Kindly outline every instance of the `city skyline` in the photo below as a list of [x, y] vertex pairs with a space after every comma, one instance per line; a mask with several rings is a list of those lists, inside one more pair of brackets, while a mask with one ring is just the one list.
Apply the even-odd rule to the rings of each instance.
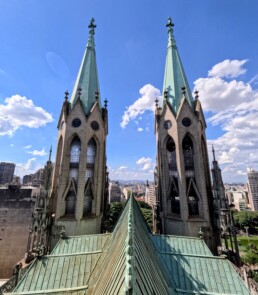
[[0, 50], [0, 138], [1, 150], [0, 161], [14, 162], [18, 168], [15, 173], [21, 176], [32, 173], [43, 166], [48, 158], [48, 151], [53, 144], [52, 162], [54, 161], [57, 137], [57, 124], [66, 89], [71, 95], [88, 37], [88, 22], [94, 15], [97, 26], [95, 38], [101, 100], [108, 99], [109, 121], [109, 133], [107, 141], [107, 159], [111, 179], [153, 179], [156, 151], [153, 110], [155, 97], [161, 98], [167, 43], [167, 30], [165, 26], [169, 14], [175, 24], [174, 33], [178, 48], [191, 90], [198, 89], [201, 102], [204, 109], [207, 123], [207, 137], [211, 163], [211, 144], [215, 147], [217, 159], [222, 169], [224, 182], [247, 181], [246, 168], [251, 166], [257, 171], [258, 165], [257, 149], [258, 145], [258, 96], [257, 87], [258, 81], [256, 47], [255, 38], [249, 38], [258, 34], [257, 22], [254, 8], [258, 9], [258, 4], [251, 0], [252, 5], [242, 7], [242, 1], [235, 1], [234, 6], [223, 1], [199, 1], [195, 4], [184, 1], [161, 1], [160, 5], [148, 2], [126, 1], [123, 5], [115, 0], [110, 5], [100, 2], [78, 1], [75, 5], [70, 1], [62, 1], [38, 3], [31, 1], [22, 4], [17, 0], [9, 3], [0, 3], [0, 37], [2, 46]]

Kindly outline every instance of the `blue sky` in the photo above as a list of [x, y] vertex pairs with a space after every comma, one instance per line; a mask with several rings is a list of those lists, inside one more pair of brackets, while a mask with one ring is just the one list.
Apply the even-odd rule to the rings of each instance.
[[[156, 149], [153, 122], [152, 99], [162, 91], [167, 41], [167, 31], [165, 27], [167, 17], [171, 16], [175, 24], [174, 33], [178, 48], [191, 89], [198, 88], [208, 124], [207, 133], [209, 150], [214, 143], [223, 172], [224, 181], [246, 181], [246, 169], [249, 165], [258, 170], [258, 94], [257, 90], [258, 72], [257, 38], [258, 34], [258, 1], [203, 0], [157, 1], [114, 1], [58, 0], [52, 1], [12, 0], [0, 2], [0, 161], [8, 161], [17, 163], [16, 173], [20, 175], [33, 172], [44, 164], [51, 144], [55, 155], [57, 132], [56, 127], [66, 88], [71, 93], [81, 61], [88, 37], [88, 24], [91, 17], [95, 18], [97, 26], [95, 38], [101, 97], [108, 99], [109, 121], [109, 130], [107, 152], [109, 170], [112, 178], [121, 179], [153, 179]], [[128, 119], [123, 121], [124, 113]]]

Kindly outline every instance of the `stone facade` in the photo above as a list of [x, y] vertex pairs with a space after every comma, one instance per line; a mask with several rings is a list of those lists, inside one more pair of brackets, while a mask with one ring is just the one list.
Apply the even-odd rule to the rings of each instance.
[[97, 69], [94, 37], [96, 25], [93, 18], [89, 24], [90, 31], [89, 38], [70, 101], [68, 103], [68, 91], [66, 94], [58, 124], [58, 142], [54, 172], [53, 173], [51, 210], [55, 213], [55, 226], [64, 227], [66, 234], [71, 235], [96, 234], [101, 232], [101, 226], [105, 203], [105, 197], [107, 189], [106, 164], [106, 138], [108, 131], [107, 101], [105, 100], [104, 108], [101, 107]]
[[0, 189], [0, 278], [9, 278], [12, 276], [15, 265], [22, 259], [23, 259], [26, 252], [27, 243], [32, 212], [34, 205], [35, 199], [31, 198], [32, 190], [30, 189], [21, 189], [17, 187], [11, 187], [8, 189]]
[[205, 131], [206, 123], [197, 91], [195, 99], [192, 96], [183, 68], [179, 55], [173, 33], [173, 23], [169, 17], [167, 25], [168, 29], [168, 44], [163, 89], [163, 106], [160, 108], [156, 99], [155, 125], [157, 160], [157, 172], [156, 176], [158, 200], [157, 198], [158, 215], [160, 220], [160, 232], [164, 234], [170, 234], [196, 237], [202, 235], [209, 245], [211, 249], [215, 248], [213, 208], [213, 197], [211, 187], [211, 183]]
[[[54, 197], [56, 200], [55, 207], [56, 217], [55, 215], [56, 225], [61, 225], [65, 227], [65, 231], [70, 235], [78, 235], [85, 234], [100, 233], [101, 220], [103, 212], [106, 176], [106, 142], [107, 126], [104, 121], [100, 110], [96, 102], [89, 117], [86, 117], [82, 106], [78, 99], [69, 115], [61, 114], [61, 118], [59, 126], [58, 137], [58, 146], [56, 158], [56, 163], [54, 171], [53, 187]], [[96, 144], [96, 151], [94, 167], [94, 172], [92, 186], [93, 193], [92, 202], [92, 212], [87, 216], [83, 216], [83, 205], [85, 197], [86, 184], [87, 180], [86, 176], [87, 146], [89, 142], [93, 138]], [[78, 169], [78, 178], [74, 180], [74, 186], [72, 178], [69, 176], [70, 166], [70, 155], [71, 143], [75, 137], [79, 138], [81, 145], [80, 157]], [[66, 202], [67, 192], [73, 185], [76, 192], [76, 207], [74, 216], [66, 216], [65, 212], [66, 208]], [[82, 124], [78, 127], [73, 127], [72, 122], [79, 117]], [[98, 122], [100, 128], [95, 131], [91, 126], [91, 122]]]
[[[197, 117], [193, 110], [191, 109], [186, 100], [183, 100], [177, 118], [172, 112], [168, 105], [165, 105], [163, 110], [158, 109], [156, 113], [157, 120], [156, 123], [157, 159], [157, 163], [159, 174], [160, 209], [162, 221], [162, 231], [167, 234], [171, 234], [191, 236], [199, 236], [200, 227], [211, 227], [211, 220], [209, 207], [212, 196], [210, 192], [211, 187], [208, 162], [206, 142], [204, 116]], [[193, 142], [194, 156], [194, 172], [197, 190], [198, 190], [198, 206], [199, 214], [190, 216], [187, 195], [187, 191], [186, 174], [184, 164], [184, 158], [182, 146], [182, 142], [186, 135], [189, 135]], [[178, 185], [180, 204], [180, 214], [171, 212], [171, 202], [169, 194], [169, 190], [170, 180], [168, 168], [167, 143], [169, 138], [172, 138], [175, 144], [176, 159], [178, 178]], [[192, 121], [191, 126], [187, 127], [183, 126], [182, 119], [187, 117]], [[170, 121], [173, 125], [168, 129], [164, 128], [165, 121]], [[200, 101], [197, 102], [196, 108], [200, 106]]]

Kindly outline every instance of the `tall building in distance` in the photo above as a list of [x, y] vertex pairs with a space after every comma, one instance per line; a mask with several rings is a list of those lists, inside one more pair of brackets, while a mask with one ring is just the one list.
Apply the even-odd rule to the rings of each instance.
[[14, 172], [15, 168], [15, 164], [13, 163], [4, 162], [0, 162], [0, 185], [10, 184], [13, 180]]
[[164, 234], [168, 234], [188, 236], [199, 236], [200, 228], [204, 238], [212, 249], [216, 248], [213, 229], [214, 224], [213, 213], [213, 198], [212, 193], [205, 131], [206, 124], [197, 90], [194, 99], [190, 90], [179, 55], [173, 33], [173, 23], [169, 17], [167, 24], [168, 32], [168, 43], [165, 70], [163, 89], [163, 106], [160, 108], [156, 99], [155, 129], [157, 148], [157, 163], [158, 195], [160, 223], [160, 232]]
[[67, 91], [65, 97], [58, 124], [58, 142], [52, 186], [52, 211], [55, 212], [55, 225], [64, 227], [65, 232], [69, 235], [93, 234], [100, 233], [102, 219], [105, 203], [104, 197], [107, 189], [106, 170], [106, 138], [108, 131], [107, 99], [104, 103], [104, 107], [102, 107], [99, 86], [94, 37], [96, 26], [92, 18], [89, 27], [89, 38], [72, 94], [69, 102]]
[[155, 184], [149, 184], [148, 180], [147, 182], [145, 192], [145, 202], [151, 206], [152, 208], [154, 208], [152, 207], [156, 205], [156, 191]]
[[258, 171], [253, 170], [255, 169], [250, 168], [247, 173], [248, 179], [248, 189], [249, 201], [251, 206], [251, 210], [254, 211], [258, 211]]
[[120, 202], [124, 200], [123, 195], [123, 194], [120, 187], [118, 182], [114, 181], [115, 182], [109, 182], [108, 195], [108, 201], [109, 203], [114, 202]]

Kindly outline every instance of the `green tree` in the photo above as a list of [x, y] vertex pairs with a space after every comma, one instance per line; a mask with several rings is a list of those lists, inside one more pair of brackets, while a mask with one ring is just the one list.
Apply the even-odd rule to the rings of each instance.
[[[124, 203], [118, 202], [113, 202], [109, 204], [108, 205], [108, 206], [106, 214], [103, 221], [103, 227], [102, 225], [103, 232], [112, 232], [123, 209], [125, 205]], [[147, 203], [140, 201], [138, 202], [137, 202], [140, 208], [145, 220], [147, 224], [150, 228], [152, 231], [152, 208]]]
[[152, 207], [148, 204], [142, 201], [137, 201], [138, 204], [140, 208], [148, 209], [152, 210]]
[[113, 202], [109, 204], [108, 205], [107, 211], [103, 223], [103, 231], [106, 232], [112, 232], [117, 221], [125, 205], [124, 203], [118, 202]]
[[246, 246], [247, 254], [243, 256], [243, 261], [246, 263], [250, 264], [254, 264], [258, 263], [258, 250], [257, 246], [253, 243], [250, 243]]
[[242, 211], [233, 213], [234, 214], [234, 218], [236, 226], [240, 228], [247, 226], [251, 228], [258, 226], [258, 212], [251, 212], [245, 211]]

